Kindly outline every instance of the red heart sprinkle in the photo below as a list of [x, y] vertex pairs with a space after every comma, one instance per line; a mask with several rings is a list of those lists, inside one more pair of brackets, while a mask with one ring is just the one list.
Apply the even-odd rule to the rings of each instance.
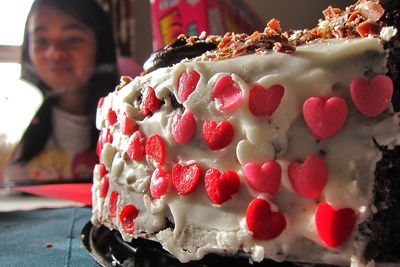
[[318, 234], [323, 242], [329, 247], [337, 247], [344, 243], [353, 232], [356, 220], [356, 216], [354, 210], [350, 208], [346, 208], [335, 210], [326, 202], [322, 202], [317, 205], [315, 216], [315, 221]]
[[158, 110], [161, 104], [161, 100], [156, 97], [154, 89], [152, 87], [148, 86], [146, 90], [144, 91], [143, 96], [143, 101], [141, 105], [142, 114], [145, 116], [146, 116], [149, 114], [149, 110], [150, 111], [154, 112]]
[[249, 95], [249, 108], [253, 115], [258, 116], [271, 116], [276, 110], [279, 106], [281, 102], [282, 98], [284, 94], [284, 88], [280, 85], [274, 85], [266, 89], [260, 85], [254, 85], [252, 89], [250, 90]]
[[270, 208], [270, 204], [266, 200], [262, 199], [254, 199], [249, 205], [246, 214], [246, 222], [249, 230], [253, 232], [253, 236], [254, 238], [266, 240], [275, 238], [281, 234], [286, 227], [286, 221], [284, 216], [278, 212], [272, 212]]
[[100, 157], [102, 149], [105, 143], [112, 143], [113, 139], [109, 128], [104, 129], [100, 131], [99, 138], [97, 143], [96, 152], [99, 157]]
[[153, 161], [157, 164], [153, 164], [156, 165], [158, 164], [161, 165], [164, 163], [165, 157], [165, 149], [163, 141], [159, 135], [155, 134], [154, 133], [147, 141], [146, 145], [146, 149], [145, 151], [148, 158], [148, 159]]
[[226, 171], [221, 174], [217, 169], [209, 169], [205, 175], [205, 185], [206, 191], [213, 202], [217, 204], [221, 204], [225, 202], [230, 199], [232, 195], [238, 191], [240, 184], [240, 179], [237, 173], [231, 170]]
[[234, 82], [230, 75], [225, 75], [218, 79], [213, 89], [212, 95], [212, 99], [219, 99], [220, 105], [216, 108], [222, 111], [226, 110], [230, 111], [236, 108], [240, 103], [242, 99], [242, 91], [234, 86]]
[[112, 217], [116, 217], [117, 213], [117, 205], [118, 197], [119, 195], [117, 191], [112, 191], [110, 195], [109, 202], [109, 212], [111, 216]]
[[102, 108], [104, 101], [105, 98], [103, 97], [101, 97], [98, 102], [97, 109], [98, 109]]
[[338, 132], [342, 127], [346, 120], [348, 111], [346, 103], [344, 99], [337, 97], [326, 98], [318, 97], [311, 97], [304, 102], [303, 109], [303, 115], [306, 123], [310, 129], [314, 137], [319, 140], [326, 139], [332, 136]]
[[134, 219], [138, 216], [138, 212], [137, 208], [133, 205], [129, 204], [131, 205], [125, 205], [121, 211], [119, 217], [125, 231], [126, 232], [130, 234], [132, 234], [134, 230]]
[[102, 178], [108, 173], [104, 164], [102, 163], [100, 163], [98, 169], [100, 179], [101, 178]]
[[122, 115], [120, 122], [120, 125], [119, 125], [121, 133], [125, 135], [130, 135], [135, 131], [136, 131], [138, 127], [136, 123], [128, 118], [127, 114], [124, 112]]
[[141, 161], [143, 158], [145, 154], [145, 150], [146, 140], [145, 136], [139, 131], [137, 131], [133, 133], [129, 139], [128, 144], [127, 153], [129, 157], [133, 160], [137, 161]]
[[391, 100], [393, 93], [393, 83], [390, 77], [383, 75], [377, 75], [368, 83], [364, 78], [358, 78], [352, 81], [351, 86], [351, 94], [353, 102], [357, 109], [365, 115], [369, 117], [375, 117], [382, 113], [388, 106], [391, 102]]
[[107, 194], [109, 186], [109, 181], [108, 177], [105, 176], [101, 178], [99, 185], [99, 193], [101, 198], [105, 198]]
[[114, 110], [113, 111], [111, 107], [109, 110], [108, 108], [107, 117], [107, 121], [108, 121], [110, 125], [114, 125], [117, 120], [117, 116]]
[[259, 192], [266, 193], [273, 195], [275, 194], [279, 187], [281, 182], [281, 166], [277, 162], [273, 161], [266, 161], [261, 167], [257, 164], [253, 163], [249, 163], [245, 165], [244, 170], [244, 175], [247, 182], [253, 189]]
[[177, 163], [174, 167], [172, 173], [172, 180], [173, 184], [176, 189], [181, 195], [185, 195], [191, 192], [196, 186], [198, 182], [200, 174], [200, 168], [198, 164], [197, 163], [193, 163], [189, 165], [183, 166], [181, 164]]
[[231, 124], [227, 121], [223, 121], [217, 124], [216, 122], [212, 121], [208, 121], [206, 120], [203, 125], [203, 135], [206, 145], [212, 150], [218, 150], [223, 148], [227, 146], [232, 142], [234, 135], [234, 130]]
[[200, 78], [200, 74], [196, 71], [192, 71], [188, 73], [187, 72], [183, 72], [180, 76], [178, 83], [178, 87], [177, 91], [178, 97], [182, 102], [185, 102], [190, 94], [195, 90], [198, 82]]
[[164, 195], [166, 194], [168, 187], [169, 183], [169, 179], [168, 175], [165, 171], [160, 168], [156, 168], [153, 173], [151, 178], [150, 185], [150, 193], [153, 198], [159, 198]]
[[303, 164], [295, 162], [291, 163], [288, 168], [288, 174], [290, 182], [294, 190], [301, 195], [307, 198], [314, 198], [318, 197], [321, 193], [327, 181], [328, 174], [326, 165], [323, 159], [318, 156], [314, 155], [307, 157]]
[[173, 138], [176, 142], [182, 145], [187, 143], [191, 140], [195, 133], [196, 129], [196, 122], [194, 117], [192, 113], [190, 112], [184, 112], [183, 116], [179, 114], [175, 115], [173, 119], [172, 120], [170, 131]]

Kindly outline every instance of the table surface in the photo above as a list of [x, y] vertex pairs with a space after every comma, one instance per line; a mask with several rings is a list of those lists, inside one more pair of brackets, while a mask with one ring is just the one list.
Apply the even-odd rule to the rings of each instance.
[[[67, 202], [51, 199], [23, 195], [19, 196], [2, 196], [0, 200], [0, 266], [83, 266], [87, 267], [96, 266], [100, 266], [92, 257], [82, 244], [80, 236], [82, 230], [85, 224], [90, 220], [91, 212], [91, 207], [82, 207], [79, 203]], [[30, 209], [25, 208], [30, 204], [31, 206], [33, 202], [36, 205]], [[6, 206], [16, 206], [13, 210]]]

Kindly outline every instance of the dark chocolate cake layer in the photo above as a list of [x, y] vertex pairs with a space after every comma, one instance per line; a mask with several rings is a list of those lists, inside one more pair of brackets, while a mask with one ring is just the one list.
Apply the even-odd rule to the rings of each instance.
[[[373, 217], [371, 222], [368, 226], [371, 232], [371, 242], [367, 248], [366, 253], [366, 258], [375, 258], [382, 261], [394, 261], [398, 262], [400, 259], [400, 199], [400, 147], [398, 146], [391, 150], [386, 147], [380, 147], [382, 154], [382, 159], [377, 164], [375, 173], [376, 177], [375, 186], [375, 205], [378, 211]], [[400, 36], [398, 33], [388, 42], [384, 44], [385, 49], [389, 49], [388, 66], [388, 71], [387, 75], [391, 77], [394, 85], [394, 90], [392, 100], [395, 113], [400, 110], [400, 77], [398, 67], [400, 63]], [[388, 25], [393, 26], [397, 29], [400, 29], [400, 1], [393, 1], [389, 0], [380, 2], [386, 11], [385, 16], [380, 20]]]

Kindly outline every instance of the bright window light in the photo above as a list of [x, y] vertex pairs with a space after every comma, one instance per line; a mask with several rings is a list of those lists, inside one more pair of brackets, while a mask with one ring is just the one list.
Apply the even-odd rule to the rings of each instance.
[[1, 4], [0, 13], [0, 45], [21, 45], [23, 40], [23, 35], [26, 18], [32, 4], [33, 0], [15, 0], [11, 1], [7, 0], [0, 0], [0, 6]]

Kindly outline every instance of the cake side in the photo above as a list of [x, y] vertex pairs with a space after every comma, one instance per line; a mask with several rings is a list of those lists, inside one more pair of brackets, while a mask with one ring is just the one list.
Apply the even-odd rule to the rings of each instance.
[[[398, 171], [396, 161], [400, 118], [389, 103], [396, 79], [392, 80], [394, 49], [387, 48], [396, 29], [379, 20], [383, 14], [381, 6], [374, 1], [360, 1], [343, 12], [329, 7], [325, 12], [326, 20], [313, 30], [281, 32], [273, 19], [264, 33], [256, 33], [250, 36], [232, 35], [210, 39], [218, 48], [191, 60], [184, 60], [170, 67], [158, 69], [134, 80], [124, 77], [117, 89], [99, 104], [96, 126], [102, 130], [97, 149], [102, 163], [96, 166], [94, 174], [92, 222], [118, 230], [126, 241], [139, 237], [157, 240], [167, 250], [183, 262], [200, 259], [207, 253], [244, 254], [257, 261], [267, 258], [282, 261], [340, 264], [365, 263], [374, 258], [392, 260], [399, 246], [386, 237], [395, 233], [395, 221], [384, 224], [382, 218], [391, 218], [399, 194], [389, 186], [395, 185]], [[379, 89], [366, 104], [364, 91], [375, 86]], [[345, 29], [348, 38], [330, 39]], [[321, 109], [321, 105], [331, 105], [331, 112]], [[359, 38], [361, 33], [367, 33], [364, 39]], [[198, 42], [187, 37], [186, 42]], [[394, 92], [394, 108], [397, 97]]]
[[[373, 141], [372, 134], [374, 127], [389, 115], [387, 110], [383, 117], [367, 119], [351, 104], [350, 85], [353, 80], [361, 77], [370, 79], [386, 72], [386, 56], [379, 40], [371, 38], [339, 41], [329, 41], [300, 47], [291, 55], [277, 53], [262, 55], [250, 55], [217, 62], [188, 62], [180, 63], [171, 68], [163, 68], [132, 81], [107, 97], [99, 110], [98, 125], [105, 132], [109, 131], [112, 141], [103, 145], [101, 158], [108, 173], [109, 184], [107, 196], [99, 198], [100, 182], [99, 166], [95, 170], [93, 219], [115, 229], [119, 229], [125, 240], [130, 240], [134, 237], [143, 236], [160, 241], [166, 249], [183, 261], [199, 259], [206, 253], [215, 252], [235, 253], [243, 251], [251, 254], [254, 260], [259, 261], [265, 257], [280, 261], [286, 258], [299, 261], [347, 263], [352, 254], [361, 257], [366, 242], [355, 229], [344, 244], [336, 248], [328, 249], [318, 234], [314, 224], [316, 207], [322, 202], [330, 203], [336, 209], [350, 208], [356, 213], [357, 225], [369, 218], [372, 199], [372, 184], [375, 163], [380, 159], [380, 153]], [[339, 97], [347, 101], [348, 115], [345, 123], [338, 133], [324, 140], [316, 140], [305, 123], [301, 110], [304, 102], [311, 97]], [[303, 162], [309, 156], [317, 155], [327, 164], [328, 173], [326, 185], [316, 197], [304, 197], [294, 190], [288, 175], [288, 166], [294, 162]], [[246, 223], [246, 210], [253, 199], [266, 199], [274, 212], [284, 215], [286, 226], [279, 236], [270, 240], [254, 239]], [[133, 143], [131, 135], [121, 134], [120, 120], [112, 124], [109, 119], [110, 110], [114, 111], [120, 119], [125, 115], [135, 119], [138, 129], [148, 141], [155, 133], [161, 138], [165, 151], [165, 157], [162, 164], [156, 162], [150, 152], [140, 160], [133, 160], [129, 150]], [[187, 194], [181, 194], [170, 182], [167, 192], [159, 198], [151, 197], [150, 187], [155, 168], [160, 168], [172, 179], [172, 172], [177, 163], [183, 166], [198, 164], [202, 174], [193, 190]], [[204, 174], [210, 169], [217, 169], [221, 172], [232, 170], [240, 176], [240, 188], [223, 204], [215, 204], [210, 197], [204, 184]], [[259, 192], [250, 186], [244, 175], [244, 167], [249, 163], [260, 165], [269, 161], [277, 162], [282, 170], [279, 188], [273, 193]], [[255, 116], [248, 107], [250, 89], [257, 85], [267, 88], [277, 84], [284, 88], [284, 93], [277, 109], [271, 116]], [[204, 140], [202, 125], [206, 121], [228, 121], [234, 128], [234, 138], [227, 147], [214, 151], [209, 148]], [[213, 86], [222, 79], [230, 79], [243, 95], [240, 103], [232, 110], [221, 110], [221, 99], [212, 99]], [[175, 116], [191, 112], [195, 116], [196, 130], [192, 139], [184, 145], [178, 145], [170, 129]], [[200, 76], [196, 88], [183, 103], [179, 104], [178, 80], [182, 73], [190, 73], [195, 70]], [[150, 115], [138, 120], [134, 115], [140, 112], [140, 106], [148, 88], [153, 88], [156, 97], [162, 100], [160, 107]], [[128, 234], [118, 216], [126, 205], [133, 204], [139, 211], [134, 221], [134, 231]], [[300, 247], [311, 247], [307, 256]], [[117, 192], [118, 198], [112, 198], [112, 192]]]

